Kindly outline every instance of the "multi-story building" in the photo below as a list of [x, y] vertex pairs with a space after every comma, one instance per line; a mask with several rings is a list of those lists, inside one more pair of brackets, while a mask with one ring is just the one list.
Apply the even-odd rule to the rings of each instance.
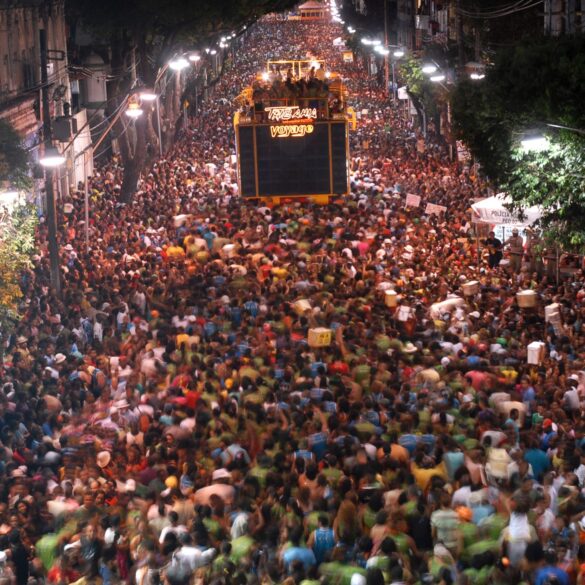
[[[43, 138], [43, 128], [40, 31], [46, 30], [48, 88], [51, 119], [56, 120], [71, 113], [71, 90], [67, 52], [67, 29], [65, 19], [65, 0], [0, 0], [0, 119], [7, 120], [22, 138], [25, 147], [29, 149], [31, 162], [38, 160]], [[67, 151], [68, 160], [65, 168], [59, 171], [60, 181], [59, 190], [61, 194], [83, 177], [85, 171], [76, 153], [81, 152], [90, 142], [88, 131], [76, 137], [74, 144]], [[86, 119], [86, 111], [76, 111], [74, 116], [77, 127], [82, 127]], [[67, 143], [74, 135], [61, 132], [56, 138]], [[91, 160], [85, 163], [91, 170]], [[42, 188], [42, 183], [37, 185], [37, 189]], [[75, 130], [75, 122], [70, 127]]]
[[489, 9], [476, 2], [472, 3], [465, 0], [396, 0], [397, 8], [397, 23], [399, 43], [411, 49], [420, 49], [428, 42], [441, 43], [445, 44], [449, 41], [466, 45], [467, 58], [479, 59], [480, 48], [487, 48], [492, 41], [496, 47], [508, 42], [510, 38], [517, 38], [518, 34], [529, 35], [536, 35], [540, 33], [555, 35], [585, 32], [585, 0], [544, 0], [544, 4], [536, 3], [530, 6], [515, 6], [509, 2], [493, 3]]
[[49, 50], [48, 77], [50, 92], [51, 113], [53, 117], [63, 115], [65, 103], [69, 101], [70, 92], [67, 61], [66, 31], [64, 9], [64, 0], [0, 0], [0, 118], [7, 120], [23, 138], [26, 145], [33, 153], [41, 140], [42, 117], [41, 107], [40, 30], [44, 28], [47, 32], [47, 45]]
[[544, 5], [544, 33], [555, 36], [563, 34], [572, 34], [585, 32], [585, 0], [545, 0]]

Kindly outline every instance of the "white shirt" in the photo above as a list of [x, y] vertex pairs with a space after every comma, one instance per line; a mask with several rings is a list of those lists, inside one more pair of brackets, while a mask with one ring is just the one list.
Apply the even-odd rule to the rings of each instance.
[[580, 407], [580, 400], [578, 390], [574, 388], [566, 391], [564, 395], [564, 398], [567, 405], [571, 410], [578, 410]]
[[183, 525], [179, 525], [175, 526], [167, 526], [162, 529], [159, 539], [159, 543], [162, 544], [165, 538], [168, 533], [174, 533], [178, 536], [179, 534], [188, 532], [187, 528]]
[[469, 502], [471, 494], [471, 486], [463, 486], [455, 491], [453, 495], [452, 502], [452, 507], [454, 508], [458, 506], [462, 506], [469, 507]]
[[216, 554], [216, 550], [212, 548], [209, 548], [203, 551], [193, 546], [188, 545], [184, 545], [173, 554], [171, 564], [179, 565], [189, 572], [192, 572], [197, 569], [211, 563]]

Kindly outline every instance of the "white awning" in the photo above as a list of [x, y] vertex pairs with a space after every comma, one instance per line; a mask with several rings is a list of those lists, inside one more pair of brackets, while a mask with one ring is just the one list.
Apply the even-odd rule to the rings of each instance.
[[523, 209], [522, 214], [516, 212], [512, 212], [505, 206], [511, 204], [511, 200], [505, 193], [500, 193], [496, 195], [472, 204], [473, 216], [473, 222], [485, 223], [495, 225], [502, 225], [521, 228], [527, 227], [533, 224], [543, 216], [542, 210], [539, 206], [535, 206]]

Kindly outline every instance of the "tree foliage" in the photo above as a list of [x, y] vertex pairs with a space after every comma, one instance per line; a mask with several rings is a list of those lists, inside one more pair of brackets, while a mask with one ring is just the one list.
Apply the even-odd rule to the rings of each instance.
[[[68, 0], [67, 5], [70, 24], [80, 23], [105, 45], [110, 46], [111, 70], [114, 81], [109, 87], [110, 93], [120, 99], [129, 92], [132, 82], [132, 70], [131, 54], [135, 57], [134, 61], [138, 78], [147, 86], [153, 87], [161, 67], [175, 52], [202, 48], [222, 34], [229, 34], [254, 21], [266, 13], [285, 10], [294, 6], [296, 0], [174, 0], [166, 0], [163, 4], [158, 0], [103, 0], [97, 4], [92, 0]], [[117, 130], [125, 172], [121, 196], [123, 201], [129, 200], [135, 188], [138, 175], [147, 162], [146, 144], [156, 142], [151, 110], [146, 118], [138, 120], [132, 133], [128, 134], [119, 123]], [[172, 133], [180, 113], [180, 96], [174, 94], [179, 90], [178, 84], [169, 83], [162, 109], [168, 130], [166, 138]], [[114, 102], [112, 110], [119, 104]]]
[[417, 112], [419, 119], [419, 124], [423, 127], [423, 111], [428, 121], [434, 120], [436, 125], [439, 125], [440, 103], [446, 99], [446, 94], [441, 86], [439, 86], [430, 81], [429, 78], [422, 73], [421, 64], [421, 60], [414, 57], [408, 57], [400, 62], [399, 70], [400, 78], [405, 85], [408, 93]]
[[[484, 172], [500, 190], [508, 192], [517, 208], [537, 204], [543, 206], [545, 214], [541, 223], [547, 230], [555, 233], [566, 246], [585, 248], [585, 175], [582, 170], [585, 156], [585, 136], [579, 132], [551, 128], [550, 123], [585, 131], [585, 111], [582, 106], [582, 97], [585, 93], [585, 36], [548, 39], [532, 39], [498, 53], [494, 65], [481, 83], [461, 81], [451, 95], [454, 131], [464, 141], [482, 166]], [[551, 148], [542, 152], [522, 152], [521, 139], [531, 132], [542, 133], [550, 139]]]
[[0, 339], [8, 335], [18, 320], [18, 305], [22, 297], [21, 280], [24, 274], [31, 264], [31, 257], [35, 250], [35, 230], [37, 219], [34, 206], [25, 204], [18, 205], [9, 213], [7, 209], [0, 206], [0, 272], [1, 276], [0, 281]]
[[22, 140], [12, 126], [6, 121], [0, 119], [0, 183], [6, 182], [16, 189], [26, 189], [30, 188], [31, 182], [29, 175], [29, 159], [28, 154], [22, 144]]

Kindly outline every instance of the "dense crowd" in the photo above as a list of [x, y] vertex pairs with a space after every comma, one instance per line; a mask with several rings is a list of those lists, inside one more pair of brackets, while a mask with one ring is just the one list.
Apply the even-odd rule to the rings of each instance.
[[[3, 584], [52, 583], [157, 585], [273, 583], [390, 584], [581, 584], [585, 558], [585, 425], [582, 420], [585, 280], [579, 270], [570, 281], [557, 281], [544, 264], [524, 255], [506, 267], [478, 255], [477, 239], [470, 237], [469, 201], [487, 194], [487, 185], [448, 157], [444, 146], [430, 134], [425, 142], [358, 63], [344, 64], [332, 41], [339, 31], [328, 24], [259, 22], [199, 116], [143, 178], [130, 205], [117, 203], [122, 169], [113, 160], [91, 179], [90, 246], [83, 241], [83, 196], [74, 194], [59, 208], [62, 299], [50, 289], [45, 228], [39, 229], [39, 256], [22, 281], [26, 298], [21, 325], [4, 349], [0, 399], [0, 578]], [[324, 207], [298, 201], [272, 208], [238, 199], [230, 114], [242, 80], [253, 79], [267, 58], [303, 58], [309, 53], [323, 57], [347, 80], [351, 105], [362, 115], [351, 137], [351, 194]], [[331, 331], [330, 344], [311, 348], [307, 336], [316, 327]], [[536, 308], [520, 309], [515, 293], [526, 288], [537, 294]], [[544, 344], [538, 358], [528, 363], [527, 346], [540, 339]], [[543, 307], [558, 303], [559, 320], [545, 323]], [[447, 207], [447, 213], [426, 215], [426, 201]], [[420, 195], [423, 205], [406, 209], [405, 195]], [[478, 292], [464, 296], [463, 284], [477, 280]]]

